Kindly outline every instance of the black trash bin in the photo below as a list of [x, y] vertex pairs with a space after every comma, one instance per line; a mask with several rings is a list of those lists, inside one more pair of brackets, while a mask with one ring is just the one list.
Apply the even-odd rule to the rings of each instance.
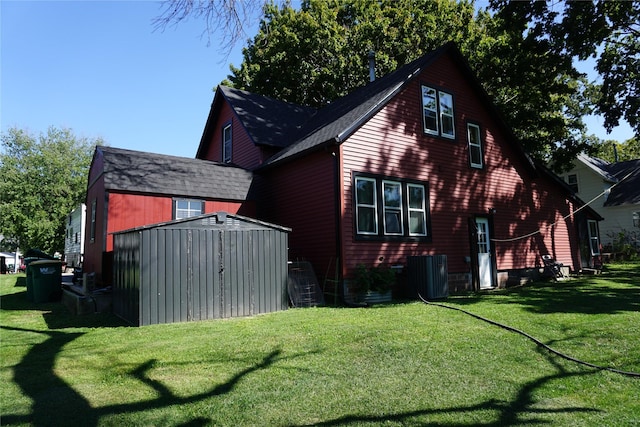
[[[31, 297], [33, 302], [37, 303], [59, 301], [62, 294], [61, 279], [62, 281], [62, 262], [55, 260], [41, 260], [31, 262], [27, 267], [27, 297]], [[31, 284], [31, 293], [29, 289]]]

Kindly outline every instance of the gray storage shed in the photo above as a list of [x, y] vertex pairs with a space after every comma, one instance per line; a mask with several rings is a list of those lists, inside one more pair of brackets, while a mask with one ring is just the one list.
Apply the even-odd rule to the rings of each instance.
[[237, 215], [218, 212], [114, 233], [114, 268], [113, 313], [135, 325], [145, 325], [247, 316], [283, 310], [288, 307], [287, 289], [288, 235], [290, 229]]

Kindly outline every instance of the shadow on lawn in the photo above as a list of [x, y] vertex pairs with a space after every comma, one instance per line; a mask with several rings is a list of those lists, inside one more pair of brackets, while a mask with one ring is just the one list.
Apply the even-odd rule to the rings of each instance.
[[[640, 263], [636, 269], [609, 272], [602, 275], [560, 282], [538, 282], [520, 287], [490, 292], [494, 292], [492, 301], [498, 304], [502, 303], [509, 304], [516, 302], [520, 305], [525, 306], [528, 311], [539, 313], [613, 314], [623, 312], [635, 312], [640, 311]], [[473, 296], [451, 297], [447, 302], [462, 306], [471, 305], [482, 300], [483, 294]], [[503, 300], [501, 296], [515, 297]], [[612, 285], [607, 285], [606, 281], [611, 281]]]
[[[156, 392], [156, 397], [148, 400], [106, 406], [95, 408], [91, 406], [90, 402], [55, 374], [54, 366], [57, 355], [65, 345], [85, 334], [83, 333], [54, 331], [42, 331], [2, 326], [4, 330], [44, 335], [48, 338], [44, 342], [34, 345], [18, 364], [13, 367], [13, 380], [33, 402], [29, 415], [2, 414], [2, 425], [27, 424], [38, 426], [52, 425], [59, 426], [98, 426], [102, 417], [123, 414], [133, 413], [192, 403], [229, 393], [242, 378], [255, 371], [267, 368], [280, 358], [281, 350], [275, 350], [265, 356], [262, 361], [237, 373], [228, 381], [199, 394], [183, 397], [175, 395], [170, 389], [160, 382], [149, 377], [148, 372], [155, 366], [156, 360], [150, 360], [129, 372], [130, 375], [148, 386]], [[192, 420], [186, 425], [195, 426], [209, 424], [211, 420], [199, 417]]]
[[[350, 415], [311, 424], [304, 424], [299, 426], [311, 425], [316, 426], [344, 426], [352, 424], [358, 425], [362, 423], [383, 424], [388, 421], [394, 421], [402, 424], [428, 426], [456, 426], [467, 425], [491, 427], [543, 424], [547, 424], [547, 420], [534, 418], [534, 414], [548, 414], [599, 412], [597, 409], [572, 407], [547, 409], [539, 409], [534, 407], [535, 403], [534, 394], [537, 389], [552, 381], [570, 377], [589, 375], [596, 373], [597, 371], [568, 372], [553, 360], [552, 356], [547, 355], [551, 362], [558, 369], [557, 373], [539, 378], [523, 385], [520, 390], [512, 401], [502, 401], [493, 399], [473, 405], [411, 411], [394, 414], [390, 413], [382, 416]], [[496, 419], [485, 423], [471, 422], [465, 424], [459, 422], [445, 423], [429, 422], [423, 418], [433, 415], [443, 414], [466, 413], [471, 414], [478, 411], [492, 411], [498, 414]]]

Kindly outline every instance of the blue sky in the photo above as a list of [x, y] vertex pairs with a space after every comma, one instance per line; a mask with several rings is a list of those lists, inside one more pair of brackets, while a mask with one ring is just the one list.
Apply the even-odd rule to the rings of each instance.
[[[71, 128], [77, 136], [92, 138], [102, 137], [109, 146], [194, 158], [213, 97], [213, 90], [229, 73], [229, 63], [239, 66], [242, 60], [240, 44], [229, 55], [219, 49], [220, 41], [215, 34], [209, 41], [203, 34], [204, 21], [192, 19], [162, 31], [154, 31], [152, 20], [161, 13], [161, 3], [152, 1], [14, 1], [0, 0], [0, 123], [2, 132], [14, 126], [38, 135], [50, 126]], [[624, 141], [634, 135], [628, 126], [621, 126], [608, 136], [604, 131], [601, 118], [591, 118], [588, 122], [590, 132], [602, 138]], [[254, 35], [256, 23], [249, 23], [246, 39]]]

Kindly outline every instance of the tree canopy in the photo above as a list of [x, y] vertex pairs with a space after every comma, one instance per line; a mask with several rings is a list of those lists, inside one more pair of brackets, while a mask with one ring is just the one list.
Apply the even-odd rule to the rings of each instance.
[[640, 135], [640, 18], [640, 1], [575, 1], [553, 2], [510, 2], [506, 0], [492, 0], [491, 5], [497, 16], [505, 22], [505, 26], [526, 31], [528, 36], [540, 42], [547, 41], [550, 52], [584, 60], [591, 57], [596, 59], [596, 68], [602, 81], [598, 86], [598, 96], [595, 102], [595, 111], [605, 117], [605, 126], [609, 131], [618, 125], [622, 117], [634, 128], [636, 136]]
[[[604, 115], [606, 128], [610, 130], [623, 119], [629, 122], [639, 135], [639, 25], [640, 1], [618, 2], [512, 2], [505, 0], [490, 0], [490, 11], [475, 9], [474, 1], [432, 0], [302, 0], [299, 9], [293, 9], [289, 1], [265, 1], [258, 32], [245, 46], [241, 66], [230, 66], [231, 73], [223, 83], [256, 93], [299, 104], [320, 107], [368, 82], [368, 53], [374, 51], [378, 75], [383, 75], [449, 41], [456, 43], [517, 136], [529, 153], [560, 168], [567, 165], [580, 152], [593, 153], [592, 138], [587, 136], [583, 116], [594, 113]], [[177, 10], [188, 11], [183, 5], [195, 3], [223, 14], [217, 17], [233, 14], [234, 1], [206, 2], [194, 0], [169, 0], [168, 4]], [[597, 57], [597, 66], [602, 82], [590, 82], [575, 69], [574, 61], [591, 57]]]
[[78, 205], [84, 201], [87, 184], [87, 176], [95, 146], [103, 143], [101, 139], [92, 140], [76, 137], [70, 129], [59, 129], [51, 126], [46, 133], [35, 137], [27, 131], [16, 128], [11, 128], [1, 136], [2, 148], [0, 156], [0, 232], [5, 238], [16, 241], [21, 249], [37, 248], [49, 253], [62, 252], [64, 248], [65, 220], [68, 214]]

